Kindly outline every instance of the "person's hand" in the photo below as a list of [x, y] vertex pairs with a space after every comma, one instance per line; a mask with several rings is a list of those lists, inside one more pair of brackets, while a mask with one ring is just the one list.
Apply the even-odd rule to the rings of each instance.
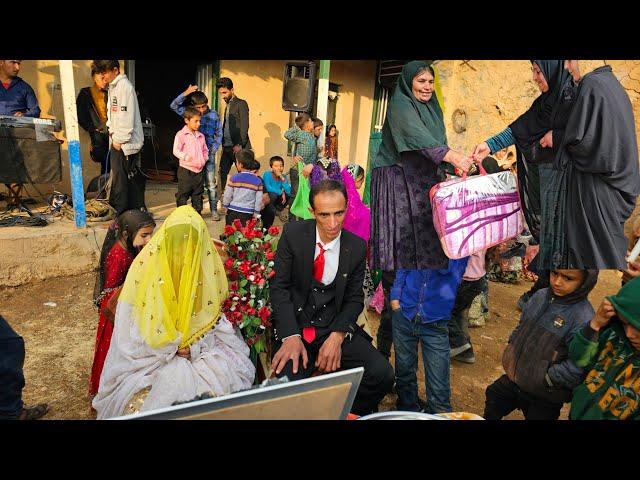
[[281, 348], [277, 351], [272, 360], [272, 367], [276, 374], [279, 374], [290, 359], [293, 363], [292, 373], [296, 374], [298, 372], [299, 360], [302, 356], [302, 365], [306, 370], [308, 362], [308, 356], [302, 340], [299, 336], [292, 336], [285, 339], [282, 344]]
[[119, 151], [121, 150], [121, 144], [115, 143], [116, 142], [112, 143], [113, 148]]
[[308, 177], [311, 173], [313, 169], [313, 164], [308, 164], [303, 168], [302, 172], [301, 172], [303, 176]]
[[539, 142], [542, 147], [545, 148], [552, 148], [553, 146], [553, 135], [552, 130], [550, 130], [541, 138]]
[[344, 332], [332, 332], [320, 348], [316, 361], [315, 366], [320, 372], [327, 373], [334, 372], [340, 368], [341, 354], [341, 346], [344, 340], [346, 333]]
[[283, 203], [283, 205], [286, 200], [286, 193], [283, 191], [281, 195], [282, 203]]
[[297, 155], [293, 157], [293, 161], [296, 162], [302, 162], [304, 161], [302, 156]]
[[401, 308], [400, 301], [398, 300], [391, 300], [390, 302], [390, 306], [393, 311], [399, 310]]
[[224, 262], [228, 257], [228, 255], [226, 251], [226, 244], [218, 239], [212, 238], [212, 241], [218, 253], [223, 261]]
[[451, 164], [455, 167], [458, 168], [464, 172], [468, 172], [470, 168], [474, 161], [473, 157], [470, 157], [459, 153], [453, 150], [449, 150], [445, 156], [443, 160]]
[[233, 148], [233, 152], [236, 153], [242, 150], [242, 147], [239, 145], [234, 145]]
[[487, 143], [483, 142], [475, 146], [472, 156], [473, 158], [476, 163], [480, 162], [490, 154], [490, 149]]
[[191, 359], [190, 347], [185, 347], [181, 349], [178, 349], [177, 354], [179, 356], [188, 360], [192, 360]]
[[15, 111], [14, 116], [18, 117], [22, 117], [23, 115], [23, 113], [21, 112], [16, 112]]
[[[635, 278], [636, 277], [640, 277], [640, 258], [639, 258], [635, 260], [637, 261], [632, 262], [628, 262], [627, 265], [626, 273]], [[630, 255], [631, 251], [627, 249], [627, 255], [626, 253], [627, 258]]]
[[538, 253], [539, 251], [539, 245], [530, 245], [532, 246], [527, 246], [525, 251], [525, 255], [524, 257], [526, 261], [530, 264]]
[[590, 325], [593, 330], [598, 331], [602, 328], [606, 327], [609, 323], [611, 318], [616, 315], [615, 309], [609, 300], [605, 298], [601, 303], [598, 309], [594, 318], [590, 321]]
[[194, 92], [198, 91], [198, 86], [196, 85], [192, 85], [190, 84], [188, 88], [183, 92], [183, 96], [186, 96]]

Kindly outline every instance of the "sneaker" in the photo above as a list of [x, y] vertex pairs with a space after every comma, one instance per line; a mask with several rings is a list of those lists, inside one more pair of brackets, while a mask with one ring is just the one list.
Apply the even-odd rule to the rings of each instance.
[[452, 360], [454, 360], [465, 363], [471, 364], [475, 363], [476, 360], [475, 355], [472, 348], [470, 348], [455, 356], [451, 357]]
[[213, 210], [211, 213], [212, 220], [215, 221], [220, 221], [221, 218], [220, 217], [219, 212], [218, 214], [217, 210]]
[[452, 358], [472, 348], [471, 344], [469, 343], [465, 343], [464, 345], [450, 349], [450, 358]]

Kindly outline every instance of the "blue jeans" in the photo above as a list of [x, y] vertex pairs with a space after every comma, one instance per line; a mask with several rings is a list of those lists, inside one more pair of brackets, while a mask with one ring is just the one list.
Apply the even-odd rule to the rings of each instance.
[[211, 212], [214, 212], [217, 206], [217, 201], [216, 178], [216, 174], [215, 170], [216, 166], [215, 159], [215, 153], [210, 153], [209, 158], [204, 167], [205, 173], [205, 189], [208, 195], [210, 206]]
[[423, 362], [425, 371], [425, 383], [427, 396], [426, 413], [432, 413], [451, 412], [450, 397], [450, 370], [448, 320], [444, 320], [430, 323], [422, 323], [422, 318], [418, 315], [412, 320], [407, 319], [402, 313], [402, 309], [398, 309], [392, 312], [392, 329], [395, 354], [396, 389], [398, 397], [397, 410], [414, 411], [419, 411], [418, 400], [417, 374], [418, 364], [418, 341], [421, 345]]

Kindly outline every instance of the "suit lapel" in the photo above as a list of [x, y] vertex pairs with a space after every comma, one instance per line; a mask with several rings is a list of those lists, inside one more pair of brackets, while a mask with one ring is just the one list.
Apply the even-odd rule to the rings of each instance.
[[338, 270], [336, 276], [336, 307], [337, 311], [340, 311], [348, 278], [350, 250], [345, 235], [342, 235], [340, 239], [340, 249]]
[[313, 276], [313, 268], [315, 249], [315, 239], [316, 235], [315, 222], [309, 222], [304, 234], [306, 239], [302, 242], [303, 246], [303, 261], [302, 265], [303, 271], [302, 279], [303, 279], [302, 291], [307, 293], [310, 289]]

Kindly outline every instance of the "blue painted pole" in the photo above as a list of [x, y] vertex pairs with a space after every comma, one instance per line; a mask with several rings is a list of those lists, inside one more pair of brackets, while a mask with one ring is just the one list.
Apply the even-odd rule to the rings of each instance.
[[86, 227], [86, 217], [83, 180], [82, 169], [82, 165], [80, 151], [80, 144], [78, 140], [69, 141], [68, 149], [69, 155], [69, 162], [71, 182], [74, 213], [75, 222], [77, 228], [82, 228]]
[[60, 73], [65, 125], [65, 131], [68, 142], [69, 165], [75, 223], [77, 228], [86, 228], [86, 215], [84, 199], [84, 190], [80, 149], [78, 124], [72, 60], [59, 60]]

